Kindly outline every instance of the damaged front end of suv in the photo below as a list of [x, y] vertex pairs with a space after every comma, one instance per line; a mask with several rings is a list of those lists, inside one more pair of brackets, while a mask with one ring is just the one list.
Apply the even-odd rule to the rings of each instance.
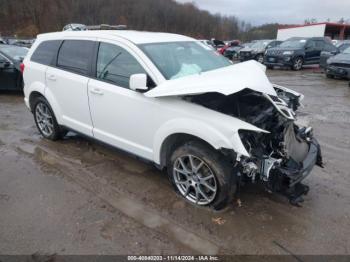
[[270, 95], [252, 90], [248, 89], [227, 96], [217, 93], [208, 93], [191, 97], [191, 101], [214, 110], [240, 119], [268, 132], [267, 133], [244, 130], [240, 129], [238, 132], [241, 140], [249, 155], [249, 157], [241, 155], [237, 156], [237, 167], [239, 171], [239, 185], [243, 182], [248, 180], [253, 182], [260, 180], [268, 191], [280, 193], [288, 197], [291, 204], [298, 205], [303, 201], [302, 196], [308, 193], [309, 187], [301, 182], [310, 174], [314, 165], [323, 166], [320, 146], [314, 137], [311, 127], [299, 127], [296, 123], [296, 111], [300, 105], [300, 101], [304, 98], [302, 95], [281, 86], [273, 85], [276, 92], [277, 96]]
[[[267, 190], [285, 195], [293, 205], [299, 205], [303, 200], [302, 196], [308, 193], [309, 187], [301, 182], [308, 176], [315, 165], [323, 167], [320, 145], [314, 137], [312, 128], [307, 126], [299, 126], [296, 122], [296, 112], [300, 105], [303, 95], [287, 88], [272, 84], [266, 76], [266, 67], [254, 61], [250, 61], [212, 71], [186, 77], [168, 82], [146, 93], [149, 97], [177, 96], [190, 103], [198, 105], [219, 113], [219, 115], [207, 113], [201, 117], [205, 120], [216, 123], [219, 131], [221, 125], [220, 120], [230, 122], [230, 127], [233, 132], [232, 145], [227, 147], [216, 144], [212, 146], [217, 149], [227, 149], [232, 153], [233, 163], [238, 179], [237, 190], [236, 194], [239, 194], [239, 188], [247, 181], [261, 181]], [[237, 121], [230, 121], [226, 118], [222, 118], [222, 114], [228, 116]]]

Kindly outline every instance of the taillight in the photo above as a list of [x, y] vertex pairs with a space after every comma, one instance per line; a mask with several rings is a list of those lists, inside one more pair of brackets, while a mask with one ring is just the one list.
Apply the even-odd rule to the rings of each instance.
[[21, 63], [20, 66], [20, 70], [22, 74], [23, 75], [25, 67], [24, 63]]

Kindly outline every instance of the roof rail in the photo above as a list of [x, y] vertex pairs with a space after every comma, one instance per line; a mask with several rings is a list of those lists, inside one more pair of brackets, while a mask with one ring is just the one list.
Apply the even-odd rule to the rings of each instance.
[[126, 30], [127, 28], [127, 26], [125, 25], [114, 25], [103, 24], [99, 25], [90, 25], [85, 27], [89, 30]]

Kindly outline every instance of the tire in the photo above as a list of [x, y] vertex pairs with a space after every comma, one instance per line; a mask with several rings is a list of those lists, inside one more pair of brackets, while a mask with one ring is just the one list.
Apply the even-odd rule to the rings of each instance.
[[330, 74], [326, 74], [326, 77], [330, 79], [334, 79], [334, 76]]
[[232, 163], [231, 163], [217, 151], [202, 143], [197, 141], [190, 141], [176, 148], [167, 160], [167, 170], [169, 178], [176, 192], [192, 204], [199, 206], [209, 206], [216, 210], [224, 209], [229, 202], [233, 200], [236, 189], [236, 173]]
[[54, 141], [62, 138], [66, 135], [67, 131], [60, 126], [58, 124], [55, 116], [51, 107], [45, 98], [40, 96], [40, 97], [35, 98], [33, 102], [33, 110], [34, 120], [39, 131], [44, 138]]
[[257, 61], [262, 64], [264, 63], [264, 56], [262, 54], [258, 54], [256, 57], [256, 61]]
[[272, 70], [274, 69], [274, 66], [268, 65], [267, 64], [267, 69]]
[[294, 71], [298, 71], [302, 69], [303, 65], [304, 62], [302, 57], [298, 57], [294, 59], [293, 63], [292, 68]]

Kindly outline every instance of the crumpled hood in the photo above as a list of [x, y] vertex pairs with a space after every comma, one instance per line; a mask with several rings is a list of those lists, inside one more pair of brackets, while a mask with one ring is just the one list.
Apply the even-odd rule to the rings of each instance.
[[266, 67], [255, 61], [249, 61], [211, 71], [205, 72], [200, 74], [192, 75], [172, 80], [165, 81], [153, 89], [145, 93], [145, 96], [150, 97], [178, 96], [185, 95], [191, 95], [215, 92], [226, 95], [230, 95], [238, 92], [246, 88], [270, 95], [277, 96], [272, 84], [271, 84], [266, 75]]

